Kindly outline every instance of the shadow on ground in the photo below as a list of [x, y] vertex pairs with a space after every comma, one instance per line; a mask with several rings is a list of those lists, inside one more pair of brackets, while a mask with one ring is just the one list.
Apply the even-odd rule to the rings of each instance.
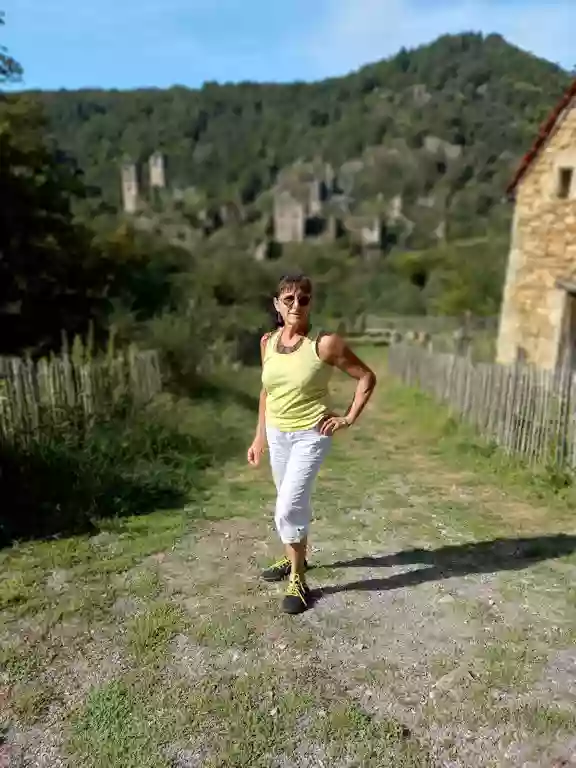
[[332, 594], [351, 591], [387, 591], [467, 575], [524, 569], [537, 562], [569, 555], [576, 551], [576, 536], [559, 534], [525, 538], [496, 539], [488, 541], [446, 546], [433, 550], [417, 549], [381, 556], [369, 556], [317, 566], [317, 569], [366, 568], [386, 568], [414, 564], [422, 564], [426, 567], [386, 577], [359, 580], [322, 588], [318, 594], [318, 598]]
[[[193, 376], [184, 376], [171, 380], [169, 389], [177, 395], [195, 400], [208, 400], [216, 404], [225, 405], [232, 403], [239, 407], [253, 412], [257, 415], [260, 397], [251, 393], [255, 389], [252, 369], [241, 369], [237, 371], [232, 370], [209, 377]], [[249, 387], [246, 380], [251, 377], [248, 382]]]

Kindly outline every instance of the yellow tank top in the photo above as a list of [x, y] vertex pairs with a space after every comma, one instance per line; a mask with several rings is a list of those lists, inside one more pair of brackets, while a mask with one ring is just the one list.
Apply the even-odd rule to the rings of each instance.
[[298, 349], [289, 353], [278, 353], [277, 346], [282, 328], [269, 338], [265, 349], [262, 376], [262, 383], [266, 393], [266, 423], [284, 432], [292, 432], [311, 429], [317, 425], [329, 410], [329, 396], [328, 387], [333, 367], [320, 360], [317, 351], [318, 333], [305, 337]]

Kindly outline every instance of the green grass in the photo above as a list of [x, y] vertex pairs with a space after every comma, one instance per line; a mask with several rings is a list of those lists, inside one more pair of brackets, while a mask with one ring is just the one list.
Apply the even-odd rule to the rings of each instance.
[[127, 585], [128, 592], [132, 595], [139, 598], [154, 598], [158, 596], [162, 589], [162, 582], [158, 570], [149, 565], [146, 569], [142, 569], [131, 574], [128, 580]]
[[74, 722], [70, 745], [81, 765], [91, 768], [169, 768], [169, 762], [159, 752], [156, 742], [159, 734], [157, 728], [147, 722], [146, 702], [137, 694], [137, 690], [120, 681], [115, 681], [92, 690], [89, 694], [84, 708], [77, 715]]
[[327, 754], [331, 760], [353, 760], [356, 764], [407, 768], [423, 768], [431, 763], [426, 753], [407, 727], [390, 718], [377, 719], [366, 712], [356, 703], [332, 706], [318, 726], [318, 737], [320, 741], [328, 745]]
[[38, 686], [32, 685], [28, 686], [24, 685], [15, 689], [12, 696], [11, 707], [11, 711], [13, 715], [18, 721], [28, 725], [32, 725], [38, 721], [46, 714], [50, 706], [55, 701], [55, 691], [48, 685]]
[[127, 627], [128, 643], [137, 664], [146, 663], [163, 658], [170, 642], [175, 635], [185, 631], [188, 625], [189, 621], [184, 612], [175, 605], [165, 602], [158, 602], [129, 621]]
[[236, 377], [232, 383], [210, 385], [211, 399], [202, 398], [199, 392], [193, 399], [164, 394], [132, 414], [119, 410], [87, 432], [67, 424], [52, 432], [44, 434], [28, 447], [0, 446], [0, 495], [11, 502], [5, 506], [0, 523], [0, 546], [37, 538], [98, 532], [107, 526], [104, 521], [183, 508], [193, 497], [200, 498], [209, 486], [207, 474], [211, 467], [244, 451], [247, 429], [253, 430], [257, 403], [254, 397], [244, 389], [257, 377], [252, 373], [251, 377]]
[[[360, 423], [338, 440], [319, 480], [314, 502], [312, 585], [324, 588], [313, 611], [295, 619], [278, 614], [283, 585], [261, 585], [258, 580], [259, 567], [280, 551], [272, 531], [273, 490], [266, 461], [258, 471], [247, 467], [243, 455], [255, 424], [249, 405], [222, 397], [211, 404], [191, 403], [188, 422], [177, 409], [180, 430], [203, 431], [217, 446], [236, 434], [237, 452], [222, 449], [222, 460], [205, 467], [202, 483], [180, 509], [98, 521], [98, 534], [16, 545], [0, 553], [4, 578], [0, 590], [0, 672], [11, 691], [10, 724], [22, 730], [45, 723], [47, 702], [53, 702], [66, 760], [90, 768], [168, 768], [185, 762], [216, 768], [312, 764], [410, 768], [435, 764], [435, 759], [479, 766], [502, 764], [504, 747], [528, 744], [537, 764], [552, 739], [568, 739], [573, 722], [569, 702], [543, 689], [550, 659], [576, 644], [575, 555], [568, 494], [534, 480], [524, 468], [505, 461], [423, 395], [400, 387], [383, 373], [384, 357], [378, 349], [363, 350], [381, 373], [377, 395]], [[345, 408], [352, 387], [336, 376], [336, 403]]]
[[413, 444], [435, 456], [448, 461], [454, 466], [474, 472], [476, 482], [487, 482], [500, 483], [531, 500], [553, 502], [557, 510], [573, 507], [576, 500], [576, 490], [569, 475], [552, 467], [529, 468], [524, 462], [506, 454], [494, 444], [486, 441], [471, 427], [452, 418], [447, 408], [434, 402], [430, 395], [395, 383], [388, 388], [388, 404], [395, 414], [395, 420], [405, 426]]
[[235, 648], [245, 649], [251, 647], [254, 637], [254, 630], [247, 616], [241, 611], [236, 611], [233, 620], [229, 618], [217, 618], [213, 616], [205, 617], [196, 622], [190, 634], [198, 644], [218, 649]]
[[200, 753], [205, 768], [267, 768], [282, 757], [298, 761], [299, 749], [319, 749], [330, 761], [352, 756], [356, 764], [366, 766], [398, 766], [405, 768], [428, 765], [426, 753], [407, 728], [390, 719], [373, 718], [356, 706], [347, 704], [341, 693], [325, 686], [330, 680], [306, 680], [303, 674], [292, 675], [269, 669], [239, 677], [224, 676], [192, 688], [176, 686], [163, 690], [160, 677], [146, 688], [140, 681], [129, 684], [116, 681], [92, 690], [82, 710], [76, 713], [70, 745], [81, 765], [103, 768], [132, 768], [140, 756], [143, 765], [157, 768], [168, 765], [169, 745], [187, 742], [189, 751]]
[[34, 679], [41, 671], [43, 665], [44, 659], [40, 654], [38, 649], [32, 646], [23, 639], [19, 641], [14, 641], [0, 648], [0, 669], [8, 676], [10, 681], [16, 683]]

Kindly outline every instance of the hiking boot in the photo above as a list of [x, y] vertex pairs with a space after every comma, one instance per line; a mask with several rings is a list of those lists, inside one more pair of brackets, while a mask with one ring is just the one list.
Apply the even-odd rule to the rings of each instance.
[[292, 574], [282, 604], [282, 611], [287, 614], [294, 615], [304, 612], [309, 607], [310, 590], [303, 577], [298, 574]]
[[[261, 572], [261, 576], [265, 582], [279, 582], [289, 578], [291, 571], [291, 561], [286, 557], [284, 557]], [[305, 562], [305, 569], [307, 569], [307, 562]]]

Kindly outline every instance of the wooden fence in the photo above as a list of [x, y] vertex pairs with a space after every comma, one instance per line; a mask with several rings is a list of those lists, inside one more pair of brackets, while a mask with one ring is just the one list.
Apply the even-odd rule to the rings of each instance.
[[417, 387], [429, 393], [439, 402], [448, 406], [452, 415], [469, 423], [487, 440], [500, 446], [509, 454], [518, 455], [532, 465], [553, 465], [570, 470], [576, 469], [576, 384], [574, 370], [545, 371], [523, 364], [508, 366], [491, 363], [473, 362], [470, 358], [431, 352], [414, 345], [405, 344], [389, 348], [389, 370], [407, 385]]
[[486, 317], [472, 316], [464, 318], [437, 316], [380, 316], [363, 315], [348, 321], [339, 321], [338, 326], [335, 330], [355, 344], [368, 344], [378, 346], [389, 346], [407, 343], [416, 343], [435, 352], [450, 354], [470, 354], [474, 359], [483, 360], [494, 359], [498, 318], [490, 316]]
[[458, 331], [465, 323], [470, 332], [487, 331], [496, 332], [499, 320], [498, 316], [469, 316], [469, 318], [448, 316], [421, 315], [411, 316], [397, 315], [384, 316], [366, 315], [362, 318], [363, 325], [366, 330], [381, 330], [396, 331], [403, 335], [409, 332], [432, 335], [449, 334]]
[[138, 352], [132, 349], [109, 358], [98, 358], [88, 361], [76, 361], [68, 354], [36, 361], [14, 358], [0, 358], [0, 440], [29, 442], [45, 430], [73, 422], [76, 426], [89, 427], [97, 417], [103, 417], [122, 402], [133, 405], [144, 404], [160, 391], [162, 386], [158, 354], [152, 351]]

